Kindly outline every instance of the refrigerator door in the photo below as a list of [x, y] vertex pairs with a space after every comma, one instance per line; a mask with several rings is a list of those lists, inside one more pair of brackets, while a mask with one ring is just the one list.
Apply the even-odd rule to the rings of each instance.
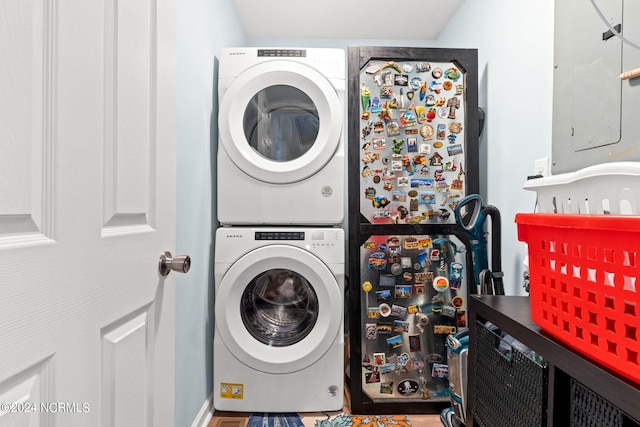
[[449, 386], [446, 338], [466, 327], [466, 295], [475, 292], [469, 237], [456, 224], [453, 212], [457, 203], [467, 195], [479, 192], [478, 140], [480, 127], [478, 103], [477, 55], [476, 49], [447, 49], [351, 46], [348, 52], [348, 130], [349, 247], [348, 252], [350, 284], [349, 307], [351, 412], [362, 414], [438, 413], [451, 405]]
[[360, 175], [358, 192], [361, 216], [372, 224], [438, 224], [455, 222], [452, 213], [457, 202], [467, 194], [477, 192], [477, 135], [466, 132], [468, 126], [472, 125], [477, 129], [477, 104], [468, 102], [475, 75], [469, 75], [469, 70], [448, 55], [430, 59], [426, 57], [391, 60], [384, 58], [371, 58], [359, 69], [357, 77], [358, 95], [350, 92], [350, 98], [359, 97], [357, 112], [349, 118], [351, 124], [357, 123], [359, 139], [357, 143]]
[[[364, 329], [358, 345], [361, 351], [359, 367], [361, 374], [361, 385], [364, 395], [373, 402], [449, 402], [447, 348], [447, 335], [456, 333], [460, 328], [466, 328], [466, 281], [463, 275], [466, 265], [466, 248], [455, 236], [429, 235], [371, 235], [360, 248], [361, 282], [358, 290], [361, 301], [358, 319]], [[352, 373], [358, 361], [352, 359]]]

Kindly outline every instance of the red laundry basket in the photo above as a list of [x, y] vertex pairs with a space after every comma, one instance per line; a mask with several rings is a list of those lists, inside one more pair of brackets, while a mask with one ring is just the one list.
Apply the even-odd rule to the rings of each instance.
[[596, 361], [628, 378], [640, 384], [640, 292], [637, 288], [640, 284], [640, 216], [531, 213], [533, 214], [517, 214], [518, 239], [528, 244], [530, 279], [530, 294], [532, 318], [542, 329]]

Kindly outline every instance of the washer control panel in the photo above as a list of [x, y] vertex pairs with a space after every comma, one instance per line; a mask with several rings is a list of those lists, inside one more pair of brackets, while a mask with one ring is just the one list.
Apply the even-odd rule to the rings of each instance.
[[306, 57], [306, 50], [296, 49], [297, 50], [291, 49], [258, 49], [258, 57]]

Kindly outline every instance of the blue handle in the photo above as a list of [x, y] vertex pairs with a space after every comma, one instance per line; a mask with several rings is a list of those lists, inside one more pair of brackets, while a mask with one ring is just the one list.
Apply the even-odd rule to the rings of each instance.
[[[479, 194], [472, 194], [461, 200], [456, 206], [454, 210], [454, 214], [456, 222], [461, 229], [467, 234], [470, 240], [472, 253], [474, 274], [475, 282], [478, 287], [481, 284], [480, 277], [480, 272], [488, 268], [487, 243], [486, 241], [485, 226], [486, 217], [483, 212], [483, 203]], [[461, 209], [469, 205], [471, 217], [468, 222], [464, 224]]]

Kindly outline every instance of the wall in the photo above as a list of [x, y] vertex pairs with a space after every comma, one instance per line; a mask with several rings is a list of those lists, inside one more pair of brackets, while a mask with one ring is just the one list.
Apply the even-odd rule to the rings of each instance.
[[[465, 1], [435, 41], [382, 39], [378, 40], [312, 39], [247, 39], [249, 46], [316, 47], [339, 47], [345, 49], [350, 45], [477, 48], [479, 68], [479, 104], [486, 114], [484, 131], [480, 140], [481, 192], [484, 202], [496, 206], [502, 213], [502, 268], [505, 273], [506, 293], [512, 295], [525, 293], [522, 287], [523, 260], [526, 255], [526, 246], [518, 241], [514, 219], [516, 212], [533, 212], [535, 205], [535, 194], [521, 189], [527, 176], [534, 173], [534, 160], [551, 156], [551, 124], [553, 53], [553, 0], [527, 0], [515, 2], [507, 0]], [[400, 20], [395, 34], [401, 34], [402, 24]], [[384, 32], [385, 24], [380, 24], [381, 36]]]
[[176, 379], [175, 426], [190, 426], [212, 392], [213, 280], [213, 232], [216, 227], [216, 205], [214, 193], [215, 157], [217, 142], [217, 55], [221, 47], [244, 45], [244, 35], [231, 0], [180, 0], [178, 4], [177, 27], [177, 232], [176, 253], [189, 254], [192, 259], [192, 270], [186, 275], [176, 275]]
[[481, 193], [486, 203], [496, 206], [502, 213], [502, 267], [505, 274], [505, 289], [507, 294], [524, 294], [522, 287], [523, 259], [526, 255], [526, 246], [518, 241], [514, 219], [516, 212], [532, 212], [535, 208], [535, 194], [521, 189], [526, 177], [534, 173], [534, 160], [551, 156], [551, 145], [553, 61], [553, 0], [529, 0], [516, 2], [505, 0], [492, 0], [488, 2], [466, 1], [441, 34], [436, 46], [451, 47], [460, 45], [478, 47], [480, 68], [479, 103], [486, 113], [485, 128], [480, 142], [481, 165], [486, 172], [481, 185]]

